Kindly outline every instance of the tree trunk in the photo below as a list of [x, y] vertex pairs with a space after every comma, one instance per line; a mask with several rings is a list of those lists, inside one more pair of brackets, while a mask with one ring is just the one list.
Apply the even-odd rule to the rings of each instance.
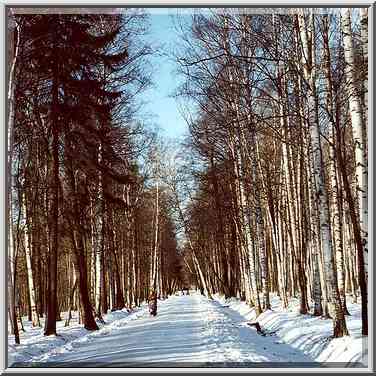
[[31, 252], [32, 242], [30, 238], [31, 236], [31, 222], [30, 224], [31, 219], [27, 217], [26, 204], [26, 194], [24, 192], [22, 202], [22, 207], [24, 226], [24, 233], [25, 251], [27, 271], [28, 280], [28, 284], [30, 304], [31, 310], [32, 326], [40, 326], [40, 323], [36, 305], [36, 297], [34, 285], [33, 270], [32, 271]]
[[76, 272], [74, 272], [74, 277], [73, 286], [71, 289], [69, 296], [69, 302], [68, 315], [65, 323], [65, 327], [69, 326], [72, 316], [71, 312], [73, 308], [74, 310], [74, 296], [77, 286], [77, 282], [78, 282], [76, 274]]
[[336, 166], [337, 149], [336, 130], [334, 113], [332, 91], [333, 93], [331, 70], [331, 62], [329, 42], [329, 23], [327, 15], [323, 15], [322, 26], [322, 30], [324, 54], [324, 68], [326, 83], [326, 101], [330, 127], [329, 152], [330, 163], [329, 166], [329, 178], [331, 190], [332, 215], [333, 231], [333, 239], [335, 254], [338, 282], [338, 286], [344, 313], [347, 313], [345, 287], [344, 259], [343, 254], [343, 245], [342, 228], [340, 207], [339, 194], [339, 184], [337, 174], [337, 164]]
[[366, 287], [368, 278], [368, 173], [366, 152], [366, 148], [364, 142], [364, 131], [362, 111], [360, 98], [355, 83], [356, 76], [355, 75], [354, 50], [352, 37], [350, 9], [345, 7], [342, 16], [342, 25], [343, 29], [344, 51], [346, 66], [345, 71], [349, 100], [350, 113], [355, 151], [355, 162], [356, 188], [358, 197], [359, 209], [359, 216], [362, 246], [362, 252], [358, 252], [358, 265], [362, 299], [362, 333], [368, 336], [368, 317], [367, 312], [368, 300]]
[[97, 330], [99, 329], [95, 321], [93, 314], [93, 310], [90, 302], [89, 291], [87, 283], [87, 266], [84, 253], [84, 245], [81, 234], [74, 230], [72, 230], [72, 240], [75, 244], [75, 256], [77, 268], [76, 272], [78, 275], [78, 284], [81, 304], [82, 320], [85, 329], [90, 330]]
[[13, 233], [13, 199], [12, 194], [14, 185], [13, 180], [13, 152], [15, 109], [15, 92], [17, 72], [16, 73], [19, 55], [21, 32], [20, 26], [17, 22], [14, 32], [15, 36], [14, 53], [9, 76], [8, 89], [8, 103], [9, 107], [8, 118], [8, 167], [7, 175], [8, 179], [7, 189], [8, 187], [8, 230], [8, 281], [9, 314], [12, 327], [12, 332], [15, 337], [15, 343], [18, 344], [20, 343], [18, 326], [15, 300], [16, 280], [16, 276], [15, 251]]
[[[108, 312], [105, 303], [106, 297], [105, 290], [105, 286], [104, 253], [104, 226], [103, 222], [104, 216], [103, 180], [101, 171], [99, 171], [98, 178], [98, 214], [95, 216], [96, 220], [95, 222], [96, 226], [96, 236], [97, 238], [95, 243], [96, 247], [95, 282], [95, 301], [96, 315], [102, 322], [103, 320], [102, 315]], [[102, 164], [102, 145], [100, 144], [98, 148], [98, 164]]]
[[312, 13], [309, 14], [309, 22], [307, 26], [304, 13], [300, 13], [298, 18], [304, 58], [303, 59], [304, 72], [305, 78], [309, 86], [308, 91], [308, 111], [310, 131], [312, 143], [315, 183], [315, 190], [317, 203], [320, 213], [320, 228], [321, 232], [326, 282], [329, 290], [328, 297], [328, 302], [331, 315], [333, 319], [333, 337], [341, 337], [348, 334], [339, 294], [336, 274], [334, 264], [334, 256], [331, 229], [330, 216], [324, 170], [320, 129], [318, 117], [318, 110], [314, 69], [314, 55], [315, 51], [313, 45], [315, 36], [314, 27], [314, 17]]
[[49, 214], [50, 221], [49, 225], [52, 236], [52, 244], [49, 250], [48, 261], [48, 271], [47, 288], [48, 296], [46, 308], [46, 318], [45, 322], [44, 335], [56, 335], [57, 294], [57, 268], [59, 237], [59, 201], [60, 197], [59, 192], [60, 179], [59, 174], [59, 131], [60, 125], [59, 114], [58, 79], [59, 75], [58, 68], [58, 63], [55, 56], [53, 66], [52, 89], [51, 120], [52, 136], [52, 162], [53, 166], [52, 179], [52, 197], [51, 210]]

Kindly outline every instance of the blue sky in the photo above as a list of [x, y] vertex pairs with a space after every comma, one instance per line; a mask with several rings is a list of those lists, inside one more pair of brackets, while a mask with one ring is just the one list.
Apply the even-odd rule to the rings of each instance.
[[166, 53], [170, 56], [164, 56], [159, 54], [155, 55], [151, 58], [153, 66], [153, 80], [154, 86], [145, 93], [144, 99], [148, 102], [143, 109], [152, 115], [152, 122], [162, 129], [163, 135], [174, 138], [182, 136], [187, 130], [187, 126], [178, 109], [178, 103], [172, 96], [182, 79], [175, 73], [176, 65], [171, 58], [171, 52], [175, 47], [178, 42], [178, 36], [174, 29], [173, 21], [171, 15], [176, 14], [176, 10], [168, 9], [155, 11], [152, 8], [150, 18], [150, 32], [147, 38], [151, 41], [153, 45], [162, 45], [162, 48], [158, 51]]

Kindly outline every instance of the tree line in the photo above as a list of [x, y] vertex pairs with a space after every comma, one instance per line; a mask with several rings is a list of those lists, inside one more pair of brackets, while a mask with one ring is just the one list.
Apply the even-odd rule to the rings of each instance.
[[237, 9], [194, 11], [190, 21], [177, 23], [182, 40], [174, 55], [184, 81], [177, 93], [185, 102], [189, 134], [181, 145], [168, 145], [139, 119], [142, 95], [151, 82], [150, 57], [155, 51], [142, 39], [147, 29], [147, 16], [135, 8], [121, 14], [67, 14], [9, 15], [8, 147], [8, 312], [16, 343], [24, 314], [37, 326], [45, 316], [45, 335], [56, 334], [56, 321], [61, 320], [61, 312], [68, 311], [67, 326], [73, 309], [80, 311], [80, 320], [87, 330], [99, 329], [97, 323], [109, 309], [131, 308], [145, 300], [152, 288], [162, 298], [191, 283], [211, 298], [214, 293], [240, 297], [259, 313], [271, 308], [270, 293], [277, 293], [286, 309], [292, 297], [300, 297], [300, 312], [333, 319], [333, 337], [346, 336], [347, 297], [362, 304], [362, 335], [368, 335], [367, 305], [368, 259], [368, 150], [367, 133], [368, 107], [368, 27], [367, 8], [354, 10], [290, 9], [284, 11]]
[[186, 157], [176, 157], [184, 168], [174, 168], [172, 185], [192, 194], [175, 198], [182, 208], [180, 219], [185, 231], [185, 268], [191, 279], [209, 297], [216, 293], [240, 297], [253, 307], [257, 315], [271, 307], [270, 294], [276, 291], [286, 308], [291, 297], [300, 297], [300, 313], [332, 318], [334, 338], [348, 335], [346, 321], [348, 296], [362, 304], [362, 334], [367, 336], [368, 208], [367, 115], [368, 107], [368, 23], [367, 8], [334, 10], [322, 9], [252, 10], [248, 9], [222, 9], [194, 12], [189, 21], [176, 22], [182, 41], [175, 54], [184, 81], [177, 94], [185, 100], [189, 134], [184, 144]]
[[45, 318], [44, 335], [56, 335], [56, 321], [61, 320], [61, 312], [68, 312], [65, 325], [69, 325], [72, 310], [78, 310], [81, 323], [89, 330], [98, 330], [97, 320], [103, 321], [103, 315], [110, 310], [134, 307], [147, 299], [151, 289], [157, 290], [160, 298], [165, 298], [181, 286], [181, 261], [177, 250], [176, 229], [169, 207], [169, 194], [163, 187], [159, 187], [159, 160], [158, 137], [155, 131], [144, 125], [139, 116], [142, 94], [152, 81], [148, 58], [155, 51], [144, 39], [149, 19], [141, 10], [130, 9], [120, 14], [114, 12], [69, 14], [56, 12], [49, 14], [23, 14], [12, 8], [8, 14], [8, 74], [8, 215], [8, 311], [15, 342], [20, 343], [19, 329], [23, 329], [22, 316], [27, 315], [33, 326], [41, 326], [41, 318]]

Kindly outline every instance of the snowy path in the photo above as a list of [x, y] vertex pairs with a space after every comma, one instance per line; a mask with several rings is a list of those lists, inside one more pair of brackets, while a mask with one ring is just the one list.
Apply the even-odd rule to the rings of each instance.
[[77, 367], [82, 366], [90, 367], [97, 366], [128, 367], [177, 366], [195, 366], [199, 367], [212, 365], [231, 366], [244, 366], [246, 362], [313, 362], [307, 356], [287, 344], [281, 343], [276, 336], [269, 336], [263, 337], [257, 334], [255, 330], [245, 326], [245, 319], [238, 313], [226, 307], [215, 301], [211, 301], [197, 294], [186, 296], [173, 296], [164, 301], [159, 303], [157, 317], [152, 317], [144, 310], [136, 315], [133, 320], [126, 319], [116, 321], [96, 332], [92, 333], [34, 359], [40, 367], [41, 362], [46, 362], [45, 366], [73, 366]]

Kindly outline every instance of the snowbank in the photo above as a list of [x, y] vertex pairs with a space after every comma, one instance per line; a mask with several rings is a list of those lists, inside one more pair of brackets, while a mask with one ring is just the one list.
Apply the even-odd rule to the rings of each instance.
[[361, 306], [357, 304], [348, 303], [348, 309], [351, 315], [346, 317], [347, 326], [350, 335], [342, 338], [335, 339], [331, 338], [333, 329], [332, 320], [313, 316], [311, 314], [303, 315], [299, 313], [299, 299], [291, 299], [290, 303], [286, 310], [282, 309], [282, 304], [278, 296], [271, 296], [271, 305], [272, 309], [263, 313], [256, 319], [254, 309], [249, 307], [246, 303], [234, 298], [227, 299], [217, 294], [213, 297], [218, 302], [239, 313], [246, 319], [250, 321], [257, 321], [267, 332], [272, 333], [278, 337], [282, 343], [286, 343], [308, 355], [317, 362], [330, 363], [344, 363], [349, 366], [355, 362], [360, 362], [366, 368], [368, 354], [367, 337], [361, 336]]
[[97, 324], [99, 327], [99, 331], [89, 331], [84, 328], [82, 324], [78, 324], [78, 312], [72, 312], [72, 318], [68, 327], [64, 327], [68, 312], [61, 313], [62, 321], [57, 322], [57, 336], [43, 336], [44, 318], [41, 319], [41, 327], [37, 327], [33, 328], [30, 322], [23, 318], [23, 323], [25, 331], [20, 330], [20, 345], [15, 344], [13, 335], [8, 334], [8, 366], [10, 367], [15, 363], [25, 363], [44, 360], [54, 354], [64, 352], [71, 349], [77, 344], [88, 341], [98, 336], [106, 335], [118, 327], [126, 325], [128, 321], [135, 319], [146, 312], [147, 306], [144, 302], [140, 307], [135, 308], [130, 312], [126, 309], [110, 312], [104, 316], [105, 325], [97, 320]]

